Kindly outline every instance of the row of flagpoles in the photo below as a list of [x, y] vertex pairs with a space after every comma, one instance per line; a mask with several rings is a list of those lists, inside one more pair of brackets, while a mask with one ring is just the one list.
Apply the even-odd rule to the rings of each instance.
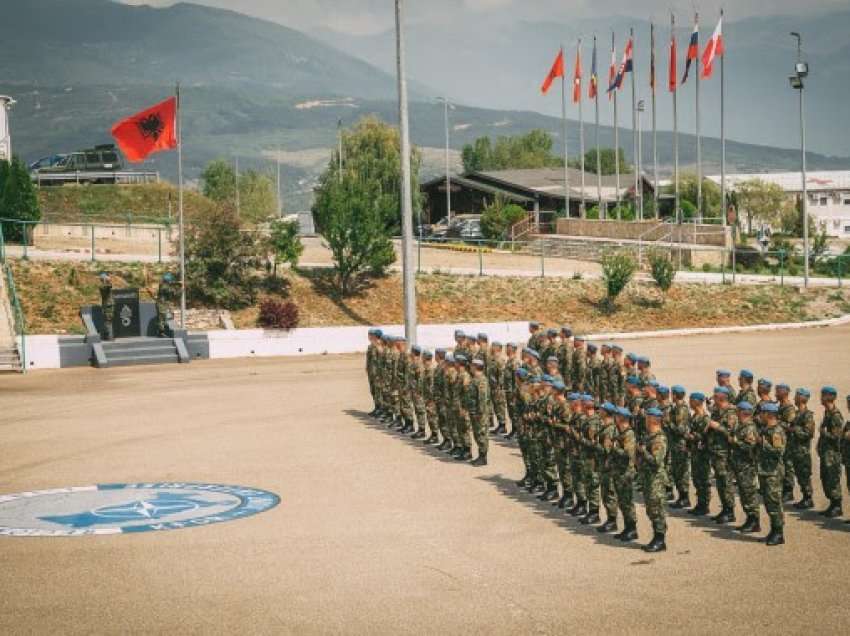
[[[697, 143], [697, 204], [698, 216], [702, 216], [702, 153], [700, 119], [700, 80], [712, 78], [715, 60], [720, 58], [721, 109], [721, 198], [725, 225], [726, 180], [725, 165], [724, 42], [722, 32], [723, 10], [712, 36], [700, 55], [699, 30], [699, 15], [695, 15], [693, 28], [685, 58], [685, 70], [680, 82], [678, 72], [678, 54], [675, 30], [675, 16], [671, 13], [670, 32], [668, 90], [672, 95], [673, 115], [674, 192], [676, 217], [680, 221], [678, 97], [679, 88], [688, 81], [693, 63], [698, 62], [701, 67], [694, 77], [696, 118], [695, 132]], [[631, 74], [632, 129], [635, 163], [634, 176], [635, 202], [641, 195], [641, 176], [638, 169], [639, 164], [635, 55], [637, 42], [632, 28], [618, 65], [617, 61], [615, 36], [612, 32], [607, 94], [613, 108], [616, 193], [616, 203], [619, 208], [621, 200], [618, 93], [622, 90], [626, 74]], [[557, 78], [561, 78], [564, 151], [564, 182], [566, 211], [570, 209], [570, 191], [567, 144], [565, 50], [562, 46], [541, 88], [543, 95], [547, 94]], [[584, 141], [582, 41], [579, 37], [576, 48], [576, 58], [573, 76], [572, 102], [578, 106], [580, 132], [581, 216], [585, 217], [585, 156]], [[599, 134], [599, 79], [597, 59], [597, 39], [594, 35], [588, 93], [588, 99], [594, 102], [597, 187], [600, 216], [603, 219], [601, 164]], [[655, 24], [650, 29], [650, 72], [649, 85], [651, 93], [653, 177], [657, 215], [658, 181], [656, 71], [656, 51]], [[642, 219], [642, 209], [637, 212]]]

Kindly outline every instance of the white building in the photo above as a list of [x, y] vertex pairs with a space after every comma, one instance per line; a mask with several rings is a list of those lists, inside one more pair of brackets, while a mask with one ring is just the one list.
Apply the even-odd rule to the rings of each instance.
[[[807, 173], [808, 210], [817, 225], [822, 226], [829, 236], [839, 238], [850, 238], [850, 171], [821, 171]], [[727, 175], [727, 188], [732, 191], [742, 182], [756, 179], [778, 185], [794, 200], [798, 200], [802, 194], [802, 177], [800, 172], [787, 172], [781, 173], [747, 174], [735, 174]], [[719, 185], [721, 180], [719, 176], [706, 177]]]
[[0, 160], [11, 161], [11, 136], [8, 118], [8, 109], [16, 102], [11, 98], [6, 96], [0, 95]]

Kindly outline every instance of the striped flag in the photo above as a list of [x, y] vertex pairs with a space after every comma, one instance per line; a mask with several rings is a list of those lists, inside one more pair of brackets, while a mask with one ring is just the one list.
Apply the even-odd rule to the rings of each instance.
[[609, 100], [613, 98], [613, 91], [617, 88], [616, 84], [617, 72], [616, 56], [615, 47], [612, 40], [611, 59], [611, 63], [609, 69], [609, 75], [608, 82], [609, 86], [607, 92], [608, 92]]
[[724, 43], [722, 33], [722, 25], [723, 17], [722, 13], [716, 28], [703, 53], [702, 60], [702, 78], [706, 79], [712, 76], [714, 58], [723, 56], [724, 52]]
[[582, 80], [583, 74], [582, 70], [580, 44], [577, 53], [576, 62], [573, 80], [573, 103], [577, 103], [581, 100], [582, 88]]
[[688, 78], [692, 62], [698, 59], [699, 55], [699, 26], [698, 21], [695, 21], [694, 30], [691, 37], [686, 57], [686, 66], [684, 75], [682, 81], [683, 86]]
[[596, 99], [598, 92], [597, 56], [597, 45], [596, 38], [594, 35], [594, 43], [592, 57], [592, 64], [589, 88], [589, 99]]
[[625, 74], [633, 71], [633, 40], [631, 37], [627, 43], [626, 47], [623, 54], [623, 58], [615, 77], [615, 81], [609, 88], [609, 93], [615, 89], [619, 91], [622, 87]]
[[670, 54], [669, 65], [669, 70], [668, 87], [670, 92], [675, 92], [677, 89], [678, 74], [677, 69], [677, 43], [675, 33], [671, 30]]

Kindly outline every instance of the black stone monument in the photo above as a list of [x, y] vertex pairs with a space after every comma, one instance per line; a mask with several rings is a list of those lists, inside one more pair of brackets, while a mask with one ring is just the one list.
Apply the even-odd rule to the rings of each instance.
[[141, 336], [140, 298], [138, 289], [122, 289], [113, 291], [114, 310], [112, 324], [113, 339], [138, 337]]

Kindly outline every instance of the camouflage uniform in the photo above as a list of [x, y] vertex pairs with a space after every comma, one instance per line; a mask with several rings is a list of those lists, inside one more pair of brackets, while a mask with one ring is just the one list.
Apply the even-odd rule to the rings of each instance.
[[645, 437], [637, 452], [637, 456], [640, 469], [647, 515], [656, 534], [665, 535], [667, 530], [665, 505], [666, 495], [666, 480], [665, 459], [667, 451], [667, 440], [662, 430]]
[[558, 401], [552, 419], [552, 427], [551, 436], [556, 470], [563, 494], [561, 508], [571, 500], [573, 489], [569, 450], [569, 441], [566, 429], [572, 414], [568, 404], [564, 402]]
[[378, 395], [377, 365], [377, 361], [379, 353], [377, 345], [371, 341], [367, 348], [366, 357], [366, 370], [370, 394], [377, 409], [380, 405], [380, 399]]
[[820, 434], [817, 444], [817, 450], [820, 460], [820, 474], [824, 493], [833, 505], [840, 506], [842, 501], [841, 481], [842, 461], [842, 441], [844, 434], [844, 420], [838, 408], [834, 404], [832, 410], [825, 410], [820, 429]]
[[735, 397], [734, 405], [736, 405], [742, 402], [747, 402], [750, 404], [755, 406], [759, 401], [758, 397], [752, 386], [748, 386], [742, 389]]
[[414, 375], [411, 362], [408, 355], [404, 352], [400, 352], [396, 369], [396, 380], [398, 387], [400, 411], [402, 418], [407, 422], [412, 422], [414, 415], [414, 406], [413, 401], [412, 388], [415, 384]]
[[529, 388], [524, 382], [516, 381], [515, 410], [515, 417], [512, 416], [512, 429], [516, 431], [518, 443], [528, 478], [533, 483], [535, 477], [531, 451], [530, 435], [529, 433], [530, 425], [529, 421], [531, 406]]
[[553, 403], [554, 399], [550, 396], [544, 396], [536, 403], [537, 416], [534, 429], [535, 443], [534, 447], [539, 477], [546, 486], [547, 491], [557, 489], [558, 476], [556, 472], [554, 450], [552, 445], [551, 428], [550, 424], [554, 415]]
[[402, 355], [393, 345], [390, 350], [387, 362], [388, 363], [387, 372], [387, 379], [390, 389], [390, 403], [393, 416], [397, 417], [401, 417], [400, 384], [399, 386], [398, 374], [400, 367], [400, 359]]
[[458, 372], [453, 386], [452, 403], [455, 412], [456, 424], [456, 435], [455, 442], [456, 446], [468, 450], [471, 448], [470, 430], [470, 417], [464, 406], [464, 396], [471, 379], [469, 373], [462, 367]]
[[[447, 440], [451, 441], [453, 439], [448, 426], [448, 396], [447, 375], [449, 366], [443, 359], [437, 366], [434, 372], [433, 383], [433, 392], [436, 409], [436, 421], [441, 435], [444, 441], [443, 450], [448, 446]], [[431, 423], [430, 414], [429, 415], [429, 423]]]
[[690, 465], [690, 457], [687, 437], [690, 432], [690, 412], [684, 401], [677, 400], [671, 407], [667, 431], [671, 453], [671, 460], [670, 464], [672, 481], [675, 486], [681, 502], [687, 500], [689, 496], [691, 476]]
[[636, 443], [634, 430], [630, 427], [618, 434], [615, 445], [611, 449], [613, 464], [613, 479], [619, 508], [623, 516], [624, 524], [627, 529], [636, 528], [636, 515], [633, 501], [634, 491]]
[[571, 388], [572, 386], [572, 355], [573, 345], [570, 338], [564, 338], [558, 350], [557, 355], [559, 362], [560, 372], [566, 387]]
[[488, 452], [490, 407], [490, 395], [487, 377], [482, 373], [469, 378], [466, 384], [463, 399], [464, 408], [468, 415], [468, 419], [472, 427], [472, 433], [480, 455], [486, 457]]
[[[812, 481], [812, 458], [811, 449], [816, 427], [813, 413], [808, 409], [798, 411], [793, 406], [794, 416], [790, 423], [783, 427], [786, 431], [785, 467], [786, 471], [783, 488], [784, 491], [789, 490], [793, 492], [795, 478], [800, 487], [804, 499], [811, 499], [813, 494]], [[780, 408], [780, 417], [783, 412]], [[790, 484], [788, 474], [790, 472]]]
[[711, 453], [711, 463], [714, 471], [717, 491], [723, 507], [723, 511], [731, 513], [734, 511], [735, 495], [733, 482], [729, 464], [729, 438], [734, 432], [737, 425], [737, 412], [734, 406], [728, 405], [721, 411], [715, 408], [712, 414], [712, 419], [719, 422], [721, 426], [719, 430], [709, 430], [707, 436], [708, 446]]
[[409, 363], [409, 371], [408, 376], [409, 382], [408, 387], [417, 421], [419, 433], [424, 434], [426, 428], [428, 424], [428, 420], [426, 408], [426, 389], [425, 368], [420, 358], [414, 357]]
[[511, 424], [511, 434], [514, 435], [518, 426], [519, 416], [518, 384], [516, 376], [516, 372], [519, 367], [519, 363], [515, 356], [508, 358], [503, 368], [502, 387], [503, 385], [506, 401], [506, 405]]
[[587, 358], [585, 349], [582, 347], [574, 348], [571, 373], [573, 386], [573, 390], [579, 392], [584, 392], [587, 385]]
[[507, 362], [502, 356], [491, 356], [487, 370], [487, 375], [492, 403], [492, 411], [494, 412], [497, 423], [500, 430], [505, 430], [506, 424], [507, 405], [506, 392], [509, 387], [506, 383], [507, 379], [506, 374]]
[[581, 432], [582, 436], [580, 453], [582, 472], [582, 479], [590, 512], [598, 513], [600, 502], [600, 477], [597, 462], [597, 448], [598, 438], [601, 426], [601, 418], [595, 413], [594, 415], [585, 417], [582, 423]]
[[[783, 498], [788, 497], [793, 498], [795, 479], [795, 471], [793, 461], [791, 455], [792, 437], [789, 433], [789, 429], [793, 424], [797, 414], [797, 410], [795, 405], [790, 402], [779, 403], [779, 420], [778, 424], [782, 427], [786, 434], [786, 451], [783, 461], [785, 465], [783, 487]], [[757, 411], [760, 412], [764, 401], [763, 399], [759, 404]], [[812, 433], [814, 433], [814, 421], [812, 417]], [[762, 424], [759, 422], [761, 431]]]
[[711, 498], [711, 470], [712, 454], [708, 444], [708, 426], [710, 422], [710, 415], [706, 413], [700, 414], [694, 412], [690, 414], [689, 424], [689, 439], [688, 446], [691, 458], [693, 482], [696, 493], [697, 503], [696, 510], [704, 510], [704, 514], [708, 512]]
[[615, 480], [615, 471], [613, 449], [619, 436], [613, 417], [607, 423], [603, 421], [597, 440], [597, 460], [599, 468], [599, 473], [601, 496], [601, 500], [606, 512], [607, 521], [616, 521], [618, 506], [618, 501]]
[[438, 367], [434, 364], [428, 363], [423, 366], [423, 396], [425, 401], [426, 413], [426, 418], [430, 434], [433, 437], [437, 436], [440, 430], [438, 404], [439, 395], [436, 382]]
[[571, 478], [574, 492], [576, 496], [578, 507], [586, 506], [587, 502], [587, 490], [584, 477], [582, 457], [582, 446], [581, 442], [582, 438], [582, 433], [587, 416], [581, 411], [573, 413], [570, 421], [569, 428], [572, 438], [568, 446], [569, 458], [569, 465], [571, 472]]
[[761, 496], [771, 524], [771, 530], [782, 533], [784, 525], [784, 518], [782, 498], [782, 488], [784, 465], [782, 459], [786, 449], [786, 436], [781, 426], [776, 425], [765, 429], [759, 450], [758, 459], [758, 468]]
[[757, 517], [759, 509], [757, 477], [757, 452], [758, 428], [753, 418], [740, 421], [730, 436], [731, 463], [734, 471], [742, 507], [748, 518]]

